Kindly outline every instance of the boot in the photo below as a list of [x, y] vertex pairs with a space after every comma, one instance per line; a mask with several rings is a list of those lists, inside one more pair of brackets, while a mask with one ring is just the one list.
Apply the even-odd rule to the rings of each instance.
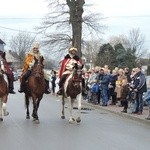
[[45, 94], [50, 94], [51, 92], [50, 88], [49, 87], [49, 81], [47, 80], [45, 80], [46, 83]]
[[21, 93], [25, 92], [25, 79], [22, 78], [22, 81], [20, 85], [20, 89], [17, 91]]
[[12, 94], [16, 94], [16, 92], [14, 92], [14, 89], [13, 78], [11, 78], [11, 77], [8, 73], [7, 78], [8, 76], [9, 89], [9, 93]]
[[62, 88], [59, 88], [59, 92], [58, 90], [57, 95], [62, 95]]
[[14, 92], [13, 89], [10, 89], [9, 92], [11, 94], [16, 94], [15, 90]]

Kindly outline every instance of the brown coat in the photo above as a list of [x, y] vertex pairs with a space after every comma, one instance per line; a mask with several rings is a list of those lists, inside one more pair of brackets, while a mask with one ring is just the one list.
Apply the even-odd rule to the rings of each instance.
[[117, 94], [117, 98], [121, 98], [122, 93], [123, 89], [123, 81], [125, 80], [126, 82], [127, 79], [125, 75], [122, 75], [118, 76], [118, 78], [116, 82], [116, 86], [115, 91]]

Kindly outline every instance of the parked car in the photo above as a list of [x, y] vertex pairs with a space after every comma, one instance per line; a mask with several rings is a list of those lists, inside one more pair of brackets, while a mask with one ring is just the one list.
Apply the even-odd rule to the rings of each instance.
[[17, 69], [18, 78], [20, 78], [20, 77], [22, 73], [22, 69]]
[[147, 92], [144, 93], [143, 96], [144, 105], [147, 106], [147, 103], [146, 98], [148, 94], [150, 91], [150, 76], [147, 76], [146, 78], [147, 88]]
[[18, 73], [14, 71], [13, 70], [13, 75], [14, 81], [17, 81], [18, 79]]

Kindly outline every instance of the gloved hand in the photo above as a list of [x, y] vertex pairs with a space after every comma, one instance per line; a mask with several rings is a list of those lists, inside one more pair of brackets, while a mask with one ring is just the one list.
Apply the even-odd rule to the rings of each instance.
[[29, 68], [30, 70], [33, 66], [35, 62], [34, 58], [32, 61], [32, 62], [29, 63]]

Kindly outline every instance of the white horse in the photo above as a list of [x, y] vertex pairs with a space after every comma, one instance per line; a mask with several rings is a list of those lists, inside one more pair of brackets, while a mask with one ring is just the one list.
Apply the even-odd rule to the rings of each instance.
[[78, 115], [77, 120], [76, 118], [77, 123], [81, 122], [81, 108], [82, 92], [82, 71], [83, 65], [82, 67], [77, 65], [76, 64], [73, 71], [66, 80], [64, 84], [62, 99], [62, 113], [61, 118], [64, 119], [65, 119], [64, 111], [65, 99], [69, 100], [69, 105], [68, 107], [70, 116], [69, 119], [69, 123], [73, 123], [75, 120], [73, 116], [73, 105], [75, 100], [77, 100], [78, 110]]
[[8, 87], [8, 80], [6, 74], [2, 73], [4, 72], [4, 65], [2, 60], [1, 59], [0, 57], [0, 67], [1, 65], [0, 72], [0, 121], [3, 121], [3, 116], [7, 116], [9, 114], [6, 109], [7, 107], [7, 102], [9, 90]]

